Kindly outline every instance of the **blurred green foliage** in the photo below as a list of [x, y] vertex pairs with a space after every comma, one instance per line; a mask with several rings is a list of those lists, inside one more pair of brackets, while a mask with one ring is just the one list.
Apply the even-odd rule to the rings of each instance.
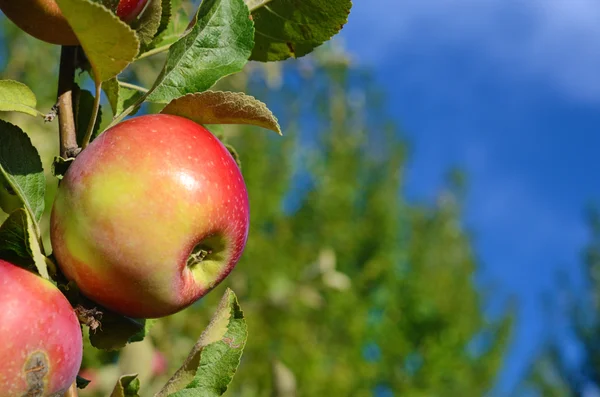
[[[248, 322], [249, 338], [241, 364], [227, 395], [238, 396], [480, 396], [492, 387], [501, 364], [513, 320], [508, 316], [490, 322], [482, 313], [482, 301], [473, 281], [477, 266], [469, 235], [460, 224], [462, 188], [459, 177], [450, 180], [433, 205], [415, 204], [404, 199], [403, 182], [408, 147], [385, 113], [385, 101], [369, 73], [353, 65], [344, 52], [330, 46], [311, 57], [275, 65], [249, 64], [246, 71], [219, 83], [221, 89], [243, 90], [266, 102], [280, 118], [285, 137], [250, 127], [215, 127], [215, 131], [238, 150], [251, 201], [251, 229], [246, 251], [234, 272], [215, 291], [185, 311], [157, 322], [146, 341], [128, 346], [122, 354], [99, 352], [87, 345], [84, 374], [94, 381], [81, 395], [102, 395], [102, 387], [111, 387], [120, 374], [139, 370], [146, 395], [161, 385], [183, 360], [206, 325], [226, 285], [236, 291]], [[30, 39], [4, 21], [2, 78], [17, 79], [29, 85], [37, 95], [43, 111], [54, 103], [58, 48]], [[30, 133], [41, 152], [47, 171], [58, 148], [57, 125], [20, 117], [12, 119]], [[159, 61], [150, 60], [124, 74], [143, 86], [158, 72]]]
[[[531, 366], [529, 373], [521, 386], [523, 390], [531, 391], [543, 396], [560, 397], [593, 396], [600, 392], [600, 205], [591, 206], [587, 215], [589, 230], [589, 241], [582, 254], [582, 259], [585, 288], [574, 290], [563, 282], [559, 282], [556, 289], [561, 299], [560, 303], [571, 322], [562, 328], [568, 330], [571, 344], [577, 345], [577, 359], [568, 356], [564, 342], [565, 337], [558, 339], [556, 334], [545, 344]], [[551, 323], [554, 317], [548, 316], [547, 322]]]

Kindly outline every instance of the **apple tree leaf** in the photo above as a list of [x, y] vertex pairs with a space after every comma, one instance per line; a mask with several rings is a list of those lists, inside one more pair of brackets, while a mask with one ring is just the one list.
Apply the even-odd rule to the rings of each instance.
[[150, 43], [154, 38], [157, 33], [161, 23], [162, 17], [162, 0], [149, 0], [148, 4], [146, 8], [139, 18], [139, 19], [132, 23], [132, 28], [136, 31], [139, 40], [142, 46]]
[[45, 203], [44, 199], [46, 183], [41, 160], [37, 151], [26, 134], [18, 127], [0, 119], [0, 189], [6, 189], [18, 197], [26, 210], [30, 213], [35, 223], [40, 220], [44, 210]]
[[50, 279], [46, 259], [41, 250], [39, 241], [35, 226], [27, 211], [23, 208], [19, 208], [11, 213], [10, 215], [0, 227], [0, 256], [6, 259], [16, 259], [17, 263], [32, 270], [36, 270], [43, 278]]
[[173, 100], [163, 109], [161, 113], [176, 115], [188, 118], [200, 124], [246, 124], [259, 126], [276, 132], [281, 135], [281, 129], [276, 118], [264, 103], [253, 97], [240, 92], [206, 91], [201, 93], [189, 94]]
[[102, 314], [99, 320], [101, 325], [95, 330], [90, 330], [89, 338], [91, 343], [95, 348], [105, 350], [116, 350], [120, 349], [129, 343], [142, 340], [145, 335], [147, 330], [146, 325], [146, 320], [140, 319], [140, 320], [122, 316], [104, 309], [101, 309]]
[[93, 71], [93, 78], [97, 85], [116, 76], [136, 58], [140, 44], [136, 34], [127, 24], [123, 22], [107, 8], [100, 4], [95, 3], [89, 0], [55, 0], [78, 39], [89, 61]]
[[200, 337], [182, 366], [154, 397], [172, 397], [221, 396], [226, 390], [234, 375], [239, 364], [247, 336], [247, 328], [243, 313], [232, 290], [227, 289], [210, 323]]
[[314, 49], [330, 39], [342, 29], [346, 22], [352, 5], [352, 0], [246, 0], [255, 24], [255, 45], [250, 59], [263, 62], [280, 61], [292, 57], [298, 58], [310, 53]]
[[102, 88], [106, 95], [110, 104], [114, 116], [118, 116], [126, 109], [138, 101], [143, 95], [140, 91], [135, 90], [121, 86], [116, 77], [103, 83]]
[[0, 111], [15, 111], [27, 114], [33, 116], [43, 116], [43, 114], [36, 109], [37, 101], [35, 95], [28, 86], [20, 82], [12, 80], [0, 80]]
[[253, 24], [250, 18], [249, 11], [243, 0], [203, 0], [199, 8], [194, 26], [170, 47], [165, 65], [149, 94], [147, 98], [151, 102], [166, 103], [185, 94], [205, 91], [224, 76], [241, 71], [251, 53], [254, 43], [253, 39], [254, 33]]
[[130, 375], [124, 375], [120, 377], [116, 384], [110, 397], [139, 397], [140, 382], [135, 373]]

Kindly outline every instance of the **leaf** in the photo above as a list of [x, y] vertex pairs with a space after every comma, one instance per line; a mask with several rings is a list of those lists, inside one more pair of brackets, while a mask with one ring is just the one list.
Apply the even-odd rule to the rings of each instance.
[[[94, 96], [89, 90], [78, 90], [78, 98], [74, 103], [75, 109], [74, 109], [76, 125], [76, 136], [78, 145], [81, 147], [92, 114], [94, 103]], [[91, 140], [95, 139], [98, 135], [102, 117], [102, 111], [100, 107], [93, 129]]]
[[309, 53], [314, 49], [330, 39], [341, 30], [347, 20], [352, 4], [351, 0], [245, 0], [252, 12], [252, 16], [255, 24], [255, 45], [250, 59], [263, 62], [284, 60], [290, 57], [299, 58]]
[[32, 258], [27, 246], [28, 239], [27, 232], [27, 218], [25, 209], [20, 208], [11, 213], [9, 217], [4, 222], [0, 227], [0, 255], [8, 252], [12, 252], [21, 258], [30, 260], [31, 264], [33, 264]]
[[133, 23], [132, 28], [136, 31], [139, 40], [142, 46], [150, 43], [154, 38], [158, 31], [162, 18], [162, 0], [150, 0], [140, 18]]
[[66, 159], [59, 156], [55, 156], [52, 166], [52, 173], [58, 180], [62, 180], [68, 169], [72, 163], [76, 159], [72, 157]]
[[236, 92], [206, 91], [202, 93], [190, 94], [173, 100], [163, 109], [161, 113], [177, 115], [188, 118], [200, 124], [246, 124], [259, 126], [276, 132], [281, 135], [281, 130], [276, 117], [272, 113], [264, 103], [247, 94]]
[[141, 92], [121, 86], [117, 78], [113, 78], [103, 83], [102, 87], [109, 101], [114, 117], [117, 116], [130, 106], [137, 102], [143, 95]]
[[135, 59], [139, 49], [139, 41], [134, 31], [117, 17], [108, 9], [100, 4], [94, 3], [89, 0], [55, 0], [78, 39], [92, 67], [94, 81], [98, 84], [116, 76]]
[[157, 37], [165, 31], [169, 25], [172, 15], [172, 5], [171, 0], [162, 0], [161, 9], [161, 17], [159, 25], [155, 37]]
[[135, 373], [131, 375], [124, 375], [120, 377], [111, 394], [110, 397], [139, 397], [140, 382]]
[[141, 340], [146, 334], [146, 320], [138, 320], [123, 316], [101, 308], [102, 314], [100, 321], [101, 325], [97, 330], [90, 330], [89, 338], [91, 343], [95, 348], [105, 350], [116, 350], [122, 348], [128, 343]]
[[19, 197], [25, 208], [36, 222], [40, 220], [44, 210], [45, 203], [44, 199], [45, 191], [45, 178], [41, 161], [38, 152], [32, 144], [29, 138], [20, 128], [0, 119], [0, 182], [4, 179], [5, 184]]
[[17, 81], [9, 80], [0, 80], [0, 111], [15, 111], [27, 114], [33, 116], [43, 116], [43, 114], [36, 109], [37, 101], [35, 95], [28, 86]]
[[76, 378], [76, 385], [78, 389], [85, 389], [91, 382], [91, 380], [86, 379], [78, 375]]
[[249, 18], [249, 12], [243, 0], [203, 0], [197, 14], [197, 21], [192, 29], [170, 47], [165, 65], [148, 97], [149, 102], [168, 103], [173, 99], [189, 93], [205, 91], [224, 76], [241, 71], [251, 53], [254, 44], [253, 39], [254, 31], [252, 22]]
[[155, 397], [211, 396], [220, 396], [226, 391], [239, 364], [247, 336], [247, 327], [236, 297], [232, 290], [227, 289], [210, 323], [201, 336], [183, 365], [173, 376]]
[[11, 213], [10, 215], [0, 227], [0, 253], [11, 252], [26, 261], [18, 261], [21, 263], [34, 266], [38, 273], [44, 278], [49, 279], [49, 277], [46, 259], [41, 250], [35, 226], [33, 222], [25, 209], [20, 208]]

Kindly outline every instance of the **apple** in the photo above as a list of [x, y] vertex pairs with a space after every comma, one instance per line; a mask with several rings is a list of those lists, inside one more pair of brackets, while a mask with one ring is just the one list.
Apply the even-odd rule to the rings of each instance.
[[47, 396], [64, 393], [75, 380], [82, 360], [82, 335], [79, 322], [71, 306], [65, 297], [51, 282], [8, 262], [0, 260], [0, 341], [0, 397]]
[[135, 318], [154, 318], [173, 314], [192, 304], [221, 282], [235, 266], [245, 246], [249, 224], [249, 207], [247, 191], [240, 169], [226, 147], [204, 127], [183, 117], [159, 114], [132, 118], [109, 129], [82, 151], [68, 169], [58, 189], [51, 215], [51, 241], [58, 264], [67, 278], [76, 282], [81, 292], [94, 301], [118, 313]]
[[[39, 39], [53, 44], [64, 45], [79, 45], [78, 40], [63, 15], [58, 6], [54, 0], [0, 0], [0, 8], [7, 17], [20, 28], [31, 35]], [[105, 5], [124, 21], [128, 23], [132, 22], [141, 12], [144, 8], [148, 0], [94, 0]]]

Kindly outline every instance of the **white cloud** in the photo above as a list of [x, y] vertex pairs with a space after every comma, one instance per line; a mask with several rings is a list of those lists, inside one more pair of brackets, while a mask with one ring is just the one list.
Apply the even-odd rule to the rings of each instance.
[[420, 46], [427, 48], [448, 45], [463, 47], [500, 66], [500, 71], [512, 77], [540, 80], [574, 99], [600, 102], [600, 1], [593, 0], [357, 0], [344, 34], [351, 49], [355, 49], [370, 62], [392, 61], [394, 56], [410, 46]]

